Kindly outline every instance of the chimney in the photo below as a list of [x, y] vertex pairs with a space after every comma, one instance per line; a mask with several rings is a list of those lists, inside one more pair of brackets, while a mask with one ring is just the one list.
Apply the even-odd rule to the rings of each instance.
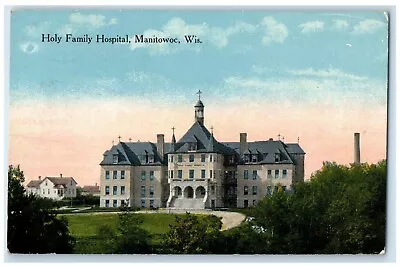
[[38, 176], [39, 182], [41, 180], [41, 176]]
[[354, 133], [354, 164], [360, 164], [360, 133]]
[[164, 134], [157, 134], [157, 150], [161, 157], [161, 159], [164, 159]]
[[62, 173], [60, 173], [60, 178], [62, 178]]
[[97, 182], [96, 181], [95, 186], [97, 186]]
[[247, 133], [240, 133], [240, 154], [243, 154], [248, 148], [247, 137]]

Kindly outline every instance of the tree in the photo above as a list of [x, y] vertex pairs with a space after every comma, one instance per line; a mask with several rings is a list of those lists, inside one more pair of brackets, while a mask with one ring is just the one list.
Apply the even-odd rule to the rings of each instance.
[[165, 248], [169, 250], [169, 253], [192, 254], [201, 254], [214, 253], [219, 250], [217, 247], [220, 237], [220, 231], [222, 224], [219, 218], [215, 216], [208, 216], [200, 217], [187, 213], [184, 215], [176, 216], [174, 224], [170, 225], [170, 229], [165, 238]]
[[278, 192], [260, 202], [256, 207], [255, 220], [256, 224], [263, 227], [265, 231], [263, 234], [266, 239], [265, 248], [268, 253], [283, 254], [299, 253], [308, 254], [337, 254], [378, 253], [385, 247], [386, 204], [386, 160], [370, 165], [366, 164], [346, 166], [325, 162], [321, 170], [312, 175], [310, 182], [294, 184], [294, 193], [288, 194]]
[[124, 254], [139, 254], [150, 253], [151, 249], [149, 244], [151, 237], [150, 233], [146, 230], [139, 226], [144, 222], [139, 214], [130, 213], [128, 208], [123, 208], [121, 213], [119, 215], [119, 225], [118, 229], [120, 233], [118, 237], [118, 244], [117, 253]]
[[16, 168], [10, 165], [8, 172], [8, 213], [7, 236], [7, 247], [11, 253], [71, 253], [74, 245], [74, 239], [69, 233], [67, 220], [64, 217], [58, 218], [52, 209], [53, 203], [48, 200], [34, 196], [34, 194], [26, 195], [23, 183], [25, 180], [24, 174], [18, 165]]

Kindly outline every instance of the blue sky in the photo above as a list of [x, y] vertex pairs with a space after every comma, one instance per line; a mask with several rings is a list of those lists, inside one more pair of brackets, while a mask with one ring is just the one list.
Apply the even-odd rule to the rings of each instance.
[[[168, 100], [172, 93], [184, 99], [190, 98], [200, 88], [215, 97], [250, 97], [255, 96], [274, 98], [277, 102], [294, 95], [294, 100], [313, 100], [313, 96], [322, 98], [340, 87], [347, 94], [356, 94], [365, 98], [373, 96], [372, 101], [379, 100], [381, 105], [386, 103], [387, 28], [386, 16], [382, 13], [340, 12], [259, 12], [243, 11], [227, 12], [205, 11], [159, 11], [48, 10], [44, 11], [16, 11], [11, 16], [11, 101], [36, 96], [48, 97], [67, 96], [71, 97], [84, 95], [92, 98], [110, 96], [138, 96], [150, 98], [155, 94], [163, 94]], [[110, 36], [155, 33], [167, 36], [177, 36], [183, 40], [183, 34], [194, 34], [199, 36], [204, 43], [197, 45], [182, 44], [163, 47], [152, 45], [145, 47], [136, 47], [126, 44], [74, 44], [62, 42], [58, 44], [40, 42], [42, 33], [65, 35], [68, 31], [77, 36], [103, 34]], [[326, 90], [317, 94], [306, 89], [315, 82]], [[303, 80], [305, 88], [292, 88]], [[336, 96], [342, 96], [340, 91]]]

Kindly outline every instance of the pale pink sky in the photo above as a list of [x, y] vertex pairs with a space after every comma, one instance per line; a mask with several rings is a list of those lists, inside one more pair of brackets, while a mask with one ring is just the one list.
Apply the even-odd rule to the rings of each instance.
[[[111, 100], [51, 101], [22, 101], [11, 105], [9, 111], [9, 164], [20, 164], [25, 173], [27, 182], [40, 176], [57, 176], [61, 173], [65, 176], [73, 176], [80, 186], [99, 183], [101, 161], [103, 152], [111, 147], [112, 140], [117, 141], [117, 136], [121, 135], [123, 141], [128, 141], [129, 136], [134, 141], [156, 141], [156, 134], [164, 132], [166, 143], [171, 141], [171, 127], [176, 126], [176, 138], [179, 139], [193, 123], [193, 105], [181, 104], [172, 109], [166, 104], [136, 100], [110, 99]], [[297, 137], [300, 136], [300, 145], [306, 153], [305, 169], [306, 179], [322, 166], [322, 161], [335, 161], [342, 164], [347, 164], [353, 161], [353, 132], [361, 132], [361, 161], [372, 163], [386, 158], [386, 108], [378, 107], [349, 106], [345, 108], [333, 105], [319, 104], [304, 106], [290, 104], [246, 105], [231, 101], [218, 105], [208, 105], [205, 99], [205, 124], [209, 128], [213, 125], [215, 137], [220, 141], [239, 141], [239, 132], [247, 132], [249, 141], [266, 140], [271, 137], [275, 139], [279, 133], [285, 137], [285, 142], [297, 143]]]

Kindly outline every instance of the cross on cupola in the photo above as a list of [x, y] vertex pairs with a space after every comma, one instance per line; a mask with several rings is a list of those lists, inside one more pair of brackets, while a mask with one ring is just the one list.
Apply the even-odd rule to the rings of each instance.
[[172, 129], [173, 133], [174, 136], [174, 133], [175, 127], [170, 128]]
[[200, 101], [201, 98], [201, 95], [202, 93], [200, 89], [196, 94], [198, 95]]
[[197, 122], [201, 125], [204, 125], [204, 106], [201, 100], [201, 94], [202, 94], [201, 90], [197, 90], [199, 91], [195, 94], [198, 94], [199, 99], [198, 100], [194, 107], [195, 109], [195, 122]]

